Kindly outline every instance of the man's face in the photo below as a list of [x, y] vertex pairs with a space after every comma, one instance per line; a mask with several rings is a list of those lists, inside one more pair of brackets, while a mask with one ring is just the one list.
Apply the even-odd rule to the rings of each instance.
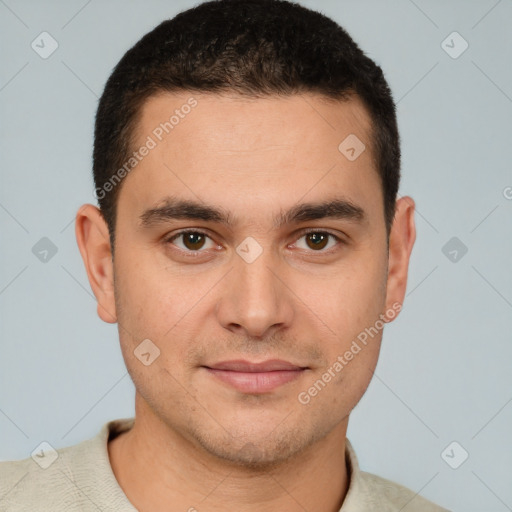
[[[314, 95], [251, 100], [234, 97], [180, 93], [154, 96], [144, 106], [136, 134], [135, 150], [147, 143], [149, 135], [156, 144], [124, 180], [118, 199], [114, 266], [115, 286], [115, 307], [124, 359], [137, 390], [138, 411], [212, 455], [239, 463], [269, 464], [285, 460], [327, 435], [346, 430], [348, 416], [366, 389], [377, 361], [382, 330], [354, 348], [353, 343], [364, 330], [379, 325], [379, 317], [392, 307], [386, 296], [388, 254], [381, 185], [372, 156], [369, 117], [358, 99], [331, 104]], [[161, 352], [149, 366], [142, 363], [133, 351], [148, 338]], [[367, 147], [354, 161], [351, 150], [340, 152], [339, 144], [352, 133]], [[274, 362], [276, 372], [250, 372], [259, 368], [238, 366], [229, 362], [263, 363], [272, 360], [288, 362], [289, 368]], [[181, 201], [193, 202], [204, 209], [216, 209], [219, 214], [197, 218], [197, 208], [184, 208], [176, 219], [174, 206]], [[179, 109], [180, 121], [167, 133], [157, 128]], [[182, 109], [192, 95], [198, 103], [193, 109]], [[320, 206], [336, 201], [335, 208], [325, 211]], [[309, 214], [301, 213], [300, 207], [307, 204]], [[350, 360], [343, 356], [351, 350]]]

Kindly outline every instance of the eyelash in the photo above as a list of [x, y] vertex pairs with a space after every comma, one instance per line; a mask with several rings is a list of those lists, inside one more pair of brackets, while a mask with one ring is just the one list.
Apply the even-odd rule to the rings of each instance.
[[[297, 241], [311, 233], [320, 234], [325, 234], [333, 238], [337, 244], [329, 249], [316, 251], [312, 250], [310, 252], [321, 254], [329, 254], [339, 246], [347, 243], [344, 240], [338, 236], [328, 231], [315, 229], [311, 229], [300, 232]], [[205, 236], [207, 238], [213, 241], [213, 239], [206, 233], [202, 231], [193, 229], [187, 229], [174, 234], [164, 240], [164, 244], [172, 244], [173, 241], [183, 235], [193, 233]], [[177, 248], [178, 251], [187, 254], [187, 257], [198, 257], [202, 253], [208, 250], [201, 250], [194, 251]]]

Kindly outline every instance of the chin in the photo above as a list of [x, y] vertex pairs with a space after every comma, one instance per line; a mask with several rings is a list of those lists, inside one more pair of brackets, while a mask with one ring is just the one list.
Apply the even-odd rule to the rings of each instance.
[[229, 436], [226, 432], [220, 437], [204, 432], [194, 432], [193, 436], [200, 447], [214, 457], [230, 464], [239, 469], [244, 468], [253, 472], [266, 472], [277, 467], [290, 462], [317, 441], [319, 436], [317, 432], [294, 429], [290, 430], [279, 430], [275, 428], [273, 432], [255, 432], [253, 427], [252, 432], [239, 436]]

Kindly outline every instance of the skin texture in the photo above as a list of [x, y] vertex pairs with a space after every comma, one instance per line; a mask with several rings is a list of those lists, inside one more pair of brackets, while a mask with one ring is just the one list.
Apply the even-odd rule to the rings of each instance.
[[[118, 482], [134, 506], [141, 511], [179, 510], [238, 511], [339, 511], [347, 490], [348, 478], [344, 456], [345, 438], [349, 414], [366, 390], [378, 359], [382, 329], [305, 405], [298, 400], [299, 393], [306, 391], [348, 350], [359, 334], [392, 309], [394, 316], [405, 295], [409, 259], [415, 239], [414, 202], [409, 196], [398, 200], [388, 250], [381, 185], [372, 156], [369, 116], [357, 97], [339, 103], [311, 94], [259, 99], [182, 92], [151, 97], [142, 109], [135, 147], [140, 147], [159, 125], [193, 96], [198, 103], [123, 180], [118, 200], [115, 255], [112, 262], [107, 226], [95, 205], [83, 205], [76, 217], [76, 236], [102, 320], [118, 323], [122, 353], [136, 388], [136, 419], [134, 428], [109, 443], [110, 462]], [[265, 393], [241, 392], [215, 377], [204, 366], [235, 359], [257, 362], [281, 358], [305, 369], [294, 380]], [[210, 221], [185, 219], [161, 221], [145, 227], [139, 216], [169, 197], [196, 201], [228, 212], [233, 225]], [[363, 209], [365, 219], [327, 218], [274, 225], [275, 217], [298, 204], [327, 201], [339, 197]], [[337, 148], [349, 134], [355, 134], [367, 147], [355, 161], [349, 161]], [[133, 352], [147, 338], [160, 349], [160, 356], [146, 367]], [[263, 252], [250, 264], [235, 251], [248, 236], [256, 240]], [[168, 238], [189, 227], [207, 234], [197, 245], [185, 244], [185, 237]], [[319, 249], [303, 231], [337, 235]]]

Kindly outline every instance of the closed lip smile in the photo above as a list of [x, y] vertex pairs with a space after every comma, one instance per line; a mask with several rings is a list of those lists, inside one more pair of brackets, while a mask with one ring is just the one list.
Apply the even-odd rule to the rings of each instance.
[[297, 379], [307, 368], [293, 364], [283, 360], [274, 359], [261, 362], [252, 362], [244, 360], [238, 360], [224, 361], [203, 367], [214, 377], [243, 393], [251, 393], [256, 394], [267, 393], [275, 389], [280, 386]]

